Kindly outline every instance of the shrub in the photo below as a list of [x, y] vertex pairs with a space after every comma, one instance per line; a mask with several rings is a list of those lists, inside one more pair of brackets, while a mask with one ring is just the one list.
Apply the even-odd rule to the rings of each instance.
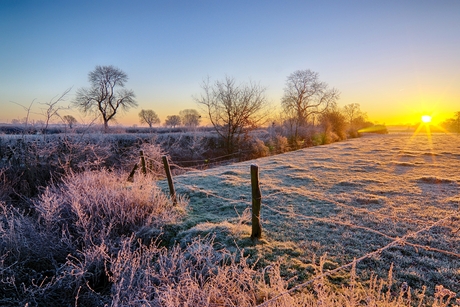
[[270, 153], [275, 154], [285, 153], [285, 152], [289, 151], [289, 148], [288, 139], [284, 136], [278, 134], [271, 138], [268, 142], [268, 147], [270, 151]]
[[46, 189], [35, 205], [46, 225], [61, 228], [63, 224], [69, 224], [74, 235], [82, 239], [86, 246], [99, 242], [108, 242], [108, 240], [115, 240], [121, 236], [128, 236], [132, 233], [138, 231], [143, 227], [159, 228], [166, 224], [175, 222], [184, 213], [185, 201], [181, 200], [175, 206], [154, 183], [152, 176], [135, 176], [133, 183], [127, 184], [125, 176], [105, 170], [95, 172], [86, 172], [70, 175], [64, 179], [62, 184]]
[[249, 145], [249, 151], [247, 155], [248, 160], [249, 159], [254, 159], [262, 157], [265, 157], [269, 155], [269, 149], [262, 140], [261, 140], [257, 138], [252, 140]]
[[103, 170], [93, 172], [88, 171], [66, 176], [61, 183], [46, 188], [38, 198], [33, 202], [35, 214], [28, 215], [16, 208], [0, 202], [0, 305], [7, 306], [7, 301], [12, 306], [63, 306], [71, 305], [96, 306], [110, 304], [111, 299], [109, 295], [112, 284], [110, 280], [112, 261], [127, 238], [131, 238], [133, 246], [138, 238], [143, 242], [155, 241], [161, 233], [164, 225], [176, 223], [185, 211], [186, 202], [180, 198], [175, 206], [154, 183], [152, 176], [136, 176], [133, 183], [127, 183], [125, 174]]

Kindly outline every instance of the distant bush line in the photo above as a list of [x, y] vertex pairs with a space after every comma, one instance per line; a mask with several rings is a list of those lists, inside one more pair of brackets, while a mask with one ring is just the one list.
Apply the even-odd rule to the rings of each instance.
[[[55, 125], [45, 129], [32, 125], [27, 126], [23, 125], [5, 124], [0, 125], [0, 134], [13, 135], [20, 135], [24, 134], [31, 135], [47, 135], [71, 133], [81, 134], [92, 133], [102, 133], [101, 128], [97, 126], [89, 128], [86, 126], [77, 127], [70, 129], [66, 126], [62, 125]], [[148, 133], [162, 134], [169, 133], [177, 133], [190, 131], [190, 128], [184, 127], [166, 128], [168, 127], [155, 127], [151, 128], [145, 127], [125, 127], [121, 128], [117, 127], [112, 127], [108, 130], [113, 133], [129, 133], [127, 134]], [[198, 127], [198, 131], [212, 131], [215, 129], [211, 127]]]
[[228, 154], [224, 141], [211, 127], [200, 127], [189, 129], [183, 127], [175, 128], [145, 128], [141, 127], [121, 128], [111, 127], [111, 133], [102, 133], [100, 127], [77, 127], [71, 130], [63, 126], [53, 126], [45, 130], [31, 126], [3, 125], [0, 129], [0, 170], [4, 180], [3, 196], [7, 195], [7, 199], [18, 201], [25, 197], [33, 197], [38, 194], [40, 187], [46, 187], [51, 182], [59, 182], [61, 176], [70, 172], [79, 172], [98, 169], [129, 171], [138, 160], [140, 149], [151, 148], [146, 151], [147, 158], [151, 149], [169, 155], [174, 173], [181, 172], [183, 168], [207, 168], [226, 163], [233, 163], [278, 154], [311, 146], [326, 144], [342, 140], [348, 137], [358, 137], [359, 133], [349, 133], [332, 129], [324, 130], [319, 126], [306, 127], [298, 132], [297, 138], [291, 138], [283, 125], [248, 131], [239, 141], [235, 152]]

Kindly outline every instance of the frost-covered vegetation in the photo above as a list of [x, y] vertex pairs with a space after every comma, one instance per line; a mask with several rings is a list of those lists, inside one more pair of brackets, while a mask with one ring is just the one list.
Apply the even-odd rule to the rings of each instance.
[[[368, 254], [373, 255], [357, 263], [357, 273], [365, 280], [374, 276], [385, 277], [390, 267], [394, 265], [392, 293], [397, 293], [398, 289], [410, 287], [415, 294], [426, 286], [426, 293], [433, 298], [438, 284], [456, 293], [460, 292], [460, 262], [459, 219], [460, 149], [457, 135], [435, 134], [429, 137], [423, 132], [416, 136], [409, 134], [367, 135], [362, 138], [311, 148], [200, 172], [191, 172], [176, 178], [176, 186], [180, 194], [187, 195], [190, 200], [191, 214], [180, 227], [178, 238], [186, 241], [196, 236], [216, 233], [216, 241], [235, 251], [243, 248], [253, 258], [259, 259], [258, 264], [261, 268], [274, 262], [280, 264], [282, 275], [292, 279], [291, 286], [310, 280], [314, 275], [315, 258], [326, 255], [325, 265], [330, 271]], [[261, 169], [263, 245], [251, 245], [248, 211], [251, 205], [250, 163], [257, 163]], [[349, 273], [342, 271], [328, 277], [328, 285], [335, 289], [348, 282]], [[427, 300], [421, 305], [432, 305], [433, 301]], [[392, 246], [399, 237], [404, 240]], [[375, 255], [371, 253], [390, 246]]]
[[[460, 292], [459, 189], [460, 150], [457, 137], [449, 135], [418, 136], [402, 135], [367, 135], [361, 138], [201, 171], [191, 171], [174, 178], [179, 200], [176, 205], [168, 198], [160, 161], [164, 152], [156, 144], [137, 139], [133, 142], [107, 136], [97, 140], [54, 138], [45, 143], [2, 138], [0, 204], [0, 305], [5, 306], [378, 306], [455, 306]], [[249, 166], [256, 162], [261, 170], [263, 239], [257, 242], [250, 241], [250, 189]], [[147, 175], [135, 174], [133, 182], [126, 180], [137, 158], [141, 149], [149, 162]], [[16, 148], [4, 146], [14, 140]]]

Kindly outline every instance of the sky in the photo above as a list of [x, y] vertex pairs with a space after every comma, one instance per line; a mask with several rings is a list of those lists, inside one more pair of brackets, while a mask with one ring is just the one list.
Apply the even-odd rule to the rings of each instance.
[[[62, 105], [67, 106], [73, 101], [77, 90], [89, 86], [88, 73], [98, 65], [114, 65], [130, 77], [125, 87], [134, 91], [139, 106], [119, 116], [116, 124], [129, 126], [140, 125], [138, 114], [141, 109], [153, 109], [162, 121], [184, 109], [200, 109], [194, 99], [202, 93], [201, 85], [204, 79], [221, 80], [227, 76], [233, 77], [238, 83], [255, 82], [266, 88], [266, 95], [274, 110], [279, 111], [287, 76], [295, 71], [309, 69], [319, 74], [320, 80], [341, 92], [339, 106], [357, 102], [372, 122], [389, 125], [417, 123], [424, 114], [432, 115], [435, 123], [453, 117], [455, 112], [460, 110], [460, 0], [444, 1], [370, 1], [295, 1], [291, 0], [277, 1], [170, 0], [146, 1], [140, 0], [56, 1], [0, 0], [0, 124], [26, 117], [29, 106], [33, 120], [43, 119], [43, 106], [71, 87]], [[62, 115], [73, 114], [81, 123], [88, 119], [76, 110], [61, 110]]]

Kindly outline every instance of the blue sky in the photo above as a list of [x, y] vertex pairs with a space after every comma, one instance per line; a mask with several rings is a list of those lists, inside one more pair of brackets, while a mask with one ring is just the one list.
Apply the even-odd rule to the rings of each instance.
[[428, 113], [441, 120], [460, 110], [460, 1], [203, 1], [69, 1], [23, 1], [1, 0], [0, 5], [0, 102], [0, 122], [9, 122], [14, 118], [26, 117], [25, 111], [14, 102], [27, 106], [35, 99], [33, 111], [40, 114], [40, 102], [47, 102], [71, 86], [67, 102], [72, 100], [77, 89], [88, 86], [87, 75], [97, 65], [114, 65], [128, 74], [127, 88], [134, 90], [139, 106], [118, 118], [119, 123], [125, 125], [138, 124], [138, 112], [142, 109], [155, 109], [163, 122], [167, 115], [173, 115], [186, 108], [198, 108], [193, 98], [201, 92], [200, 84], [204, 78], [221, 79], [228, 75], [240, 82], [255, 81], [267, 88], [266, 94], [274, 109], [279, 106], [287, 76], [296, 70], [310, 69], [319, 73], [321, 79], [341, 92], [340, 105], [359, 103], [371, 120], [386, 124], [408, 123], [416, 121], [422, 113]]

